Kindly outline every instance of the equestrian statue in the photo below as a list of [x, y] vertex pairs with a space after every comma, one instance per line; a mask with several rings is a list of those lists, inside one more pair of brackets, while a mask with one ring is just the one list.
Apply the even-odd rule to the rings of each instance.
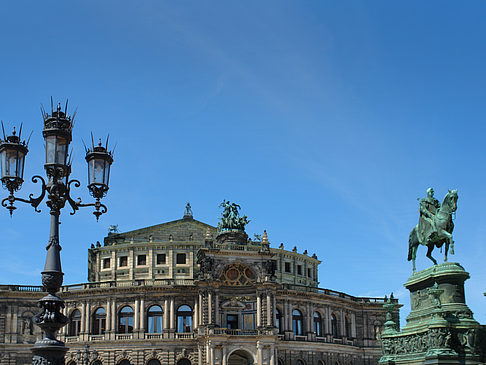
[[451, 254], [454, 254], [454, 242], [452, 238], [452, 233], [454, 226], [452, 215], [457, 211], [457, 198], [458, 200], [457, 190], [449, 190], [441, 205], [434, 195], [434, 189], [428, 188], [426, 197], [420, 200], [419, 209], [420, 214], [419, 218], [419, 222], [412, 230], [409, 236], [409, 242], [408, 261], [413, 261], [413, 272], [416, 272], [415, 262], [416, 258], [416, 254], [419, 244], [427, 246], [427, 250], [426, 257], [433, 261], [434, 265], [437, 265], [437, 261], [431, 256], [434, 247], [440, 248], [445, 242], [445, 251], [444, 262], [447, 262], [447, 257], [449, 246], [451, 249]]

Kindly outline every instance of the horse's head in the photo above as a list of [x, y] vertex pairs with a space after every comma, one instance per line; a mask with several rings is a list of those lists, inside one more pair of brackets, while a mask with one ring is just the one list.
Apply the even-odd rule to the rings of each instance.
[[451, 212], [455, 212], [457, 209], [457, 200], [458, 198], [457, 189], [453, 190], [448, 190], [448, 192], [445, 197], [442, 204], [442, 207], [446, 208]]

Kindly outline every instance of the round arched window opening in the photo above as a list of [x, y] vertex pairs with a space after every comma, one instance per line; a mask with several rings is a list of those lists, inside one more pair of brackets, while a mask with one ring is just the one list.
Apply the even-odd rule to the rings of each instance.
[[163, 325], [163, 310], [160, 306], [156, 305], [152, 305], [148, 310], [147, 313], [147, 332], [150, 333], [162, 333]]
[[132, 308], [129, 306], [125, 306], [119, 311], [118, 326], [118, 333], [132, 333], [133, 331], [134, 312]]
[[96, 335], [100, 335], [105, 333], [106, 325], [106, 310], [101, 307], [97, 309], [96, 310], [93, 317], [93, 319], [92, 334]]
[[153, 359], [155, 358], [151, 359], [147, 362], [147, 365], [161, 365], [160, 361], [157, 359]]
[[293, 331], [295, 334], [296, 335], [301, 336], [303, 333], [302, 323], [303, 319], [302, 314], [299, 310], [295, 309], [294, 309], [292, 313], [292, 317]]
[[191, 365], [191, 361], [190, 360], [186, 358], [184, 358], [180, 359], [177, 363], [177, 365]]
[[180, 333], [187, 333], [192, 332], [192, 308], [187, 305], [181, 305], [177, 310], [177, 332]]

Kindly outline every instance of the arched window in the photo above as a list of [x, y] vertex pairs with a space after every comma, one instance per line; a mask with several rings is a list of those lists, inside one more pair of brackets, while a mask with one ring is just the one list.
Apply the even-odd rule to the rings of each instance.
[[160, 361], [157, 359], [152, 358], [152, 359], [147, 362], [147, 365], [161, 365]]
[[148, 309], [147, 316], [147, 332], [150, 333], [160, 333], [162, 332], [163, 324], [163, 311], [161, 307], [157, 305], [153, 305]]
[[102, 362], [100, 360], [96, 360], [92, 362], [91, 365], [102, 365]]
[[192, 309], [187, 305], [183, 305], [178, 308], [177, 313], [177, 332], [181, 333], [188, 332], [192, 332]]
[[118, 333], [132, 333], [133, 331], [134, 312], [132, 308], [129, 306], [125, 306], [119, 311], [118, 326]]
[[278, 333], [282, 333], [281, 320], [282, 316], [280, 311], [277, 307], [276, 312], [276, 327], [278, 331]]
[[180, 359], [177, 363], [177, 365], [191, 365], [191, 364], [190, 360], [186, 358], [184, 358]]
[[99, 335], [104, 334], [106, 327], [106, 312], [104, 308], [100, 307], [95, 312], [93, 318], [92, 334], [97, 335]]
[[129, 360], [125, 359], [124, 359], [120, 361], [117, 365], [131, 365]]
[[337, 337], [338, 336], [338, 332], [337, 319], [335, 315], [333, 314], [331, 314], [331, 334], [333, 337]]
[[352, 336], [351, 326], [351, 322], [347, 316], [345, 316], [345, 330], [346, 334], [345, 334], [347, 338], [351, 338]]
[[78, 336], [80, 332], [81, 320], [81, 312], [77, 309], [76, 309], [71, 313], [70, 318], [70, 320], [68, 330], [69, 336]]
[[303, 334], [302, 321], [302, 314], [299, 310], [295, 309], [292, 313], [293, 331], [295, 334], [296, 335], [301, 335]]
[[322, 323], [320, 314], [318, 312], [314, 312], [313, 318], [314, 328], [314, 333], [315, 333], [317, 337], [322, 337]]
[[299, 360], [301, 359], [297, 360], [296, 365], [305, 365], [303, 361], [304, 360]]
[[278, 359], [278, 365], [284, 365], [284, 363], [282, 359]]
[[68, 362], [67, 365], [76, 365], [76, 362], [73, 360], [72, 360]]

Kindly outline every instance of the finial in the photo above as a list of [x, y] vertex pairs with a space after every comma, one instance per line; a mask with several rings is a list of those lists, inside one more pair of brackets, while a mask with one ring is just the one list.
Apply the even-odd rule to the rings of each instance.
[[314, 253], [313, 252], [312, 258], [317, 259], [317, 255]]
[[12, 134], [15, 136], [16, 134], [15, 126], [14, 125]]
[[293, 252], [297, 252], [297, 248], [295, 245], [294, 248], [292, 250]]
[[304, 250], [303, 254], [306, 255], [308, 255], [308, 253], [307, 249], [305, 250]]
[[282, 242], [279, 247], [279, 249], [283, 249], [284, 248], [284, 244]]
[[102, 142], [100, 137], [99, 140], [98, 146], [101, 147], [102, 147]]
[[61, 105], [59, 101], [57, 108], [57, 112], [60, 112], [61, 110]]
[[268, 238], [268, 236], [266, 231], [265, 229], [263, 235], [262, 240], [262, 244], [267, 244], [269, 243]]

